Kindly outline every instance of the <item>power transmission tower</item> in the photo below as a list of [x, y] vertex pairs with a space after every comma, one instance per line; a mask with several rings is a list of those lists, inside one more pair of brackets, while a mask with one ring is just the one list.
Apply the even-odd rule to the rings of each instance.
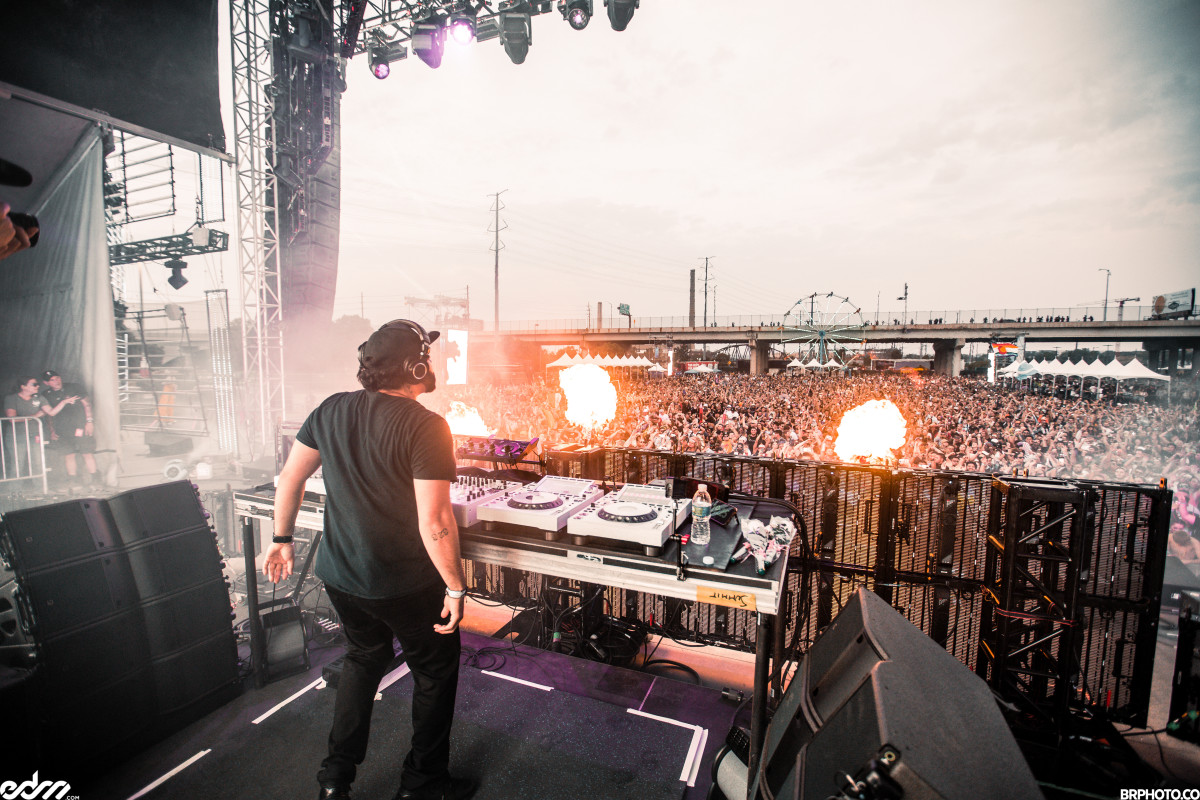
[[500, 231], [507, 228], [506, 224], [501, 228], [499, 213], [503, 207], [500, 200], [500, 195], [508, 189], [489, 195], [495, 199], [493, 210], [495, 214], [494, 227], [490, 229], [495, 234], [493, 248], [495, 255], [494, 278], [494, 321], [495, 329], [498, 333], [500, 329], [499, 322], [500, 311], [499, 288], [499, 253], [503, 246], [499, 238]]

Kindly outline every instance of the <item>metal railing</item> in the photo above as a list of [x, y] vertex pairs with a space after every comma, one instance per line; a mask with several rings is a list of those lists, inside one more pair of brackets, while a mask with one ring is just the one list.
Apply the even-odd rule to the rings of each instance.
[[45, 439], [41, 420], [36, 417], [9, 417], [0, 419], [0, 484], [29, 480], [40, 480], [43, 495], [48, 492], [47, 470], [45, 455]]
[[[1097, 322], [1139, 322], [1148, 320], [1154, 315], [1154, 307], [1149, 305], [1127, 306], [1121, 309], [1110, 303], [1106, 315], [1104, 305], [1067, 307], [916, 310], [860, 310], [863, 323], [869, 326], [896, 327], [923, 325], [1005, 324], [1026, 322], [1034, 324], [1060, 321], [1074, 323], [1088, 319]], [[501, 331], [615, 330], [631, 328], [691, 329], [705, 327], [699, 314], [693, 326], [687, 316], [643, 316], [635, 314], [631, 319], [620, 316], [600, 320], [581, 318], [501, 321]], [[783, 312], [771, 314], [713, 316], [708, 319], [708, 327], [802, 327], [796, 317], [786, 320]]]

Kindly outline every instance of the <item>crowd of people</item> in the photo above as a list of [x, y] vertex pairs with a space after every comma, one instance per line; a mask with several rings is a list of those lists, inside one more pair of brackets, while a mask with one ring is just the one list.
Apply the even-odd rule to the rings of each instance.
[[584, 441], [619, 447], [799, 460], [836, 461], [837, 428], [845, 412], [871, 399], [891, 399], [907, 421], [905, 444], [895, 452], [895, 463], [901, 467], [1154, 483], [1195, 467], [1200, 455], [1195, 388], [1176, 390], [1176, 402], [1158, 404], [1072, 397], [1007, 389], [973, 379], [880, 372], [851, 374], [733, 375], [618, 380], [617, 410], [612, 420], [598, 430], [584, 431], [566, 420], [566, 400], [553, 379], [503, 386], [449, 387], [440, 399], [445, 412], [453, 399], [477, 409], [487, 425], [499, 435], [520, 439], [539, 436], [548, 441]]
[[[587, 441], [612, 447], [723, 454], [779, 460], [840, 461], [834, 448], [839, 424], [845, 412], [870, 400], [888, 399], [899, 408], [908, 425], [904, 445], [895, 451], [895, 464], [900, 467], [1158, 484], [1164, 477], [1175, 492], [1175, 525], [1200, 536], [1200, 432], [1196, 384], [1176, 380], [1169, 403], [1164, 396], [1154, 403], [1109, 395], [1098, 399], [1058, 393], [1006, 388], [977, 379], [885, 372], [823, 374], [728, 375], [617, 379], [617, 410], [610, 423], [588, 432], [566, 420], [567, 404], [555, 376], [517, 385], [449, 387], [438, 393], [439, 411], [446, 412], [454, 399], [476, 409], [495, 435], [523, 440], [538, 436], [546, 443]], [[1200, 545], [1194, 551], [1200, 572]]]

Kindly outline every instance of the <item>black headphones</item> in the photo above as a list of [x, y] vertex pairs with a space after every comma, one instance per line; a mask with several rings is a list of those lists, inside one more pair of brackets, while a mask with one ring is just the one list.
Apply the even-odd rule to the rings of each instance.
[[397, 319], [382, 325], [380, 330], [391, 328], [405, 328], [410, 330], [418, 336], [421, 342], [420, 352], [415, 359], [405, 358], [403, 365], [403, 369], [413, 381], [421, 381], [429, 374], [429, 364], [430, 348], [432, 341], [427, 331], [417, 323], [404, 319]]

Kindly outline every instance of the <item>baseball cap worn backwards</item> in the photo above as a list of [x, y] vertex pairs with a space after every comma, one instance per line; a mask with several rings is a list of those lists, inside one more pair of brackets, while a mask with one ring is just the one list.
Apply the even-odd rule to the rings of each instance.
[[[375, 331], [361, 347], [360, 355], [363, 362], [381, 367], [402, 365], [405, 360], [420, 356], [423, 342], [417, 331], [407, 325], [388, 323]], [[428, 331], [427, 334], [430, 344], [440, 337], [440, 331]]]

